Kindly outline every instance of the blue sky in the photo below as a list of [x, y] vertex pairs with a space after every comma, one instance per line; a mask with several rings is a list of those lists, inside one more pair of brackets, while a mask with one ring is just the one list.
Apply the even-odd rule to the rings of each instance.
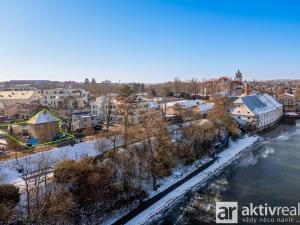
[[300, 1], [284, 0], [280, 1], [272, 0], [197, 0], [94, 0], [0, 0], [0, 80], [25, 79], [75, 80], [82, 81], [86, 77], [90, 78], [95, 77], [98, 82], [107, 79], [114, 81], [129, 82], [159, 82], [173, 80], [175, 76], [185, 80], [193, 78], [207, 79], [223, 75], [233, 76], [238, 68], [242, 71], [246, 79], [259, 79], [300, 78]]

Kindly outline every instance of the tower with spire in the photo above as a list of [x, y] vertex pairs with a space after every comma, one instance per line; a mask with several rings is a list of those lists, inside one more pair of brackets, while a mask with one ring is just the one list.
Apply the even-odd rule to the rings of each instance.
[[236, 74], [235, 75], [235, 81], [243, 82], [242, 81], [242, 73], [238, 70]]

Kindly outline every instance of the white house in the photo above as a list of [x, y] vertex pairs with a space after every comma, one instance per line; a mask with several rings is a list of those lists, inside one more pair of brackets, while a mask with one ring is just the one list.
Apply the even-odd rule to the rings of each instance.
[[47, 106], [51, 108], [58, 108], [62, 106], [67, 98], [72, 98], [76, 99], [77, 104], [78, 108], [84, 108], [89, 105], [89, 92], [84, 90], [85, 89], [69, 89], [58, 88], [54, 89], [50, 89], [44, 90], [42, 92], [42, 96], [41, 103], [43, 106]]
[[283, 106], [278, 102], [274, 98], [267, 94], [257, 94], [255, 95], [246, 95], [239, 98], [234, 102], [234, 107], [231, 113], [234, 119], [236, 119], [239, 123], [244, 125], [249, 124], [253, 125], [257, 130], [262, 130], [277, 122], [281, 118], [283, 114]]
[[96, 127], [101, 125], [101, 121], [95, 114], [87, 113], [75, 113], [72, 115], [72, 119], [71, 130], [74, 131], [91, 128]]
[[[116, 107], [113, 103], [113, 96], [115, 95], [109, 94], [111, 95], [97, 97], [95, 101], [90, 102], [90, 107], [91, 113], [97, 115], [97, 116], [100, 120], [104, 122], [107, 121], [107, 116], [110, 114], [110, 121], [111, 123], [115, 123], [116, 121]], [[111, 110], [111, 111], [109, 114], [109, 110]]]

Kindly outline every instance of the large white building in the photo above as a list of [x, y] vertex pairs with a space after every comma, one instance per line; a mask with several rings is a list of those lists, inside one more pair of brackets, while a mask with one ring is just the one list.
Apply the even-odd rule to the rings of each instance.
[[254, 126], [258, 130], [262, 130], [272, 125], [278, 121], [282, 117], [283, 113], [283, 106], [278, 102], [274, 98], [267, 94], [258, 94], [254, 95], [246, 95], [239, 98], [234, 102], [234, 107], [231, 113], [234, 119], [236, 119], [239, 123], [244, 125], [249, 124]]
[[78, 109], [79, 108], [86, 108], [89, 104], [89, 92], [88, 92], [83, 89], [69, 89], [58, 88], [54, 89], [50, 89], [44, 90], [42, 91], [42, 95], [41, 104], [48, 107], [53, 108], [57, 108], [61, 107], [65, 104], [68, 99], [72, 98], [76, 101]]

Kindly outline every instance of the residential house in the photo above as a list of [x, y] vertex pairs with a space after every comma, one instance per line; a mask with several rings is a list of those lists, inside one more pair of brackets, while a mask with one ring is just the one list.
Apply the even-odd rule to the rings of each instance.
[[22, 104], [16, 103], [18, 104], [11, 105], [6, 107], [1, 110], [0, 109], [0, 114], [2, 118], [1, 120], [9, 121], [10, 120], [24, 120], [28, 119], [38, 112], [43, 109], [43, 105], [42, 107], [39, 103], [26, 104]]
[[195, 112], [199, 112], [200, 110], [199, 105], [203, 103], [203, 101], [201, 100], [179, 100], [181, 101], [177, 101], [169, 102], [163, 105], [164, 111], [167, 113], [165, 114], [170, 116], [173, 115], [173, 116], [177, 114], [178, 109], [176, 108], [179, 107], [180, 109], [187, 110], [192, 110]]
[[[132, 104], [132, 106], [130, 110], [129, 121], [131, 123], [136, 124], [140, 123], [147, 117], [149, 113], [159, 110], [159, 104], [153, 100], [149, 99], [144, 96], [144, 94], [137, 94], [135, 100]], [[123, 123], [122, 109], [122, 105], [123, 103], [116, 98], [113, 98], [113, 103], [116, 107], [116, 119], [117, 123]]]
[[111, 95], [97, 97], [95, 101], [91, 101], [90, 104], [91, 113], [97, 115], [98, 118], [103, 122], [109, 121], [108, 120], [107, 116], [109, 115], [110, 117], [110, 119], [109, 119], [111, 123], [116, 123], [117, 121], [117, 117], [116, 106], [113, 102], [113, 100], [116, 95], [112, 94], [109, 94]]
[[82, 130], [91, 128], [95, 128], [101, 126], [101, 121], [99, 117], [95, 114], [88, 113], [84, 112], [85, 113], [79, 112], [81, 113], [75, 113], [72, 115], [72, 119], [71, 130], [74, 131]]
[[283, 112], [286, 113], [292, 112], [296, 112], [297, 106], [297, 102], [295, 96], [295, 95], [287, 93], [285, 93], [278, 96], [279, 103], [280, 102], [283, 106]]
[[30, 138], [31, 137], [38, 140], [39, 143], [43, 143], [43, 142], [51, 140], [58, 136], [60, 131], [60, 119], [53, 115], [51, 113], [46, 110], [42, 110], [34, 116], [29, 120], [27, 122], [27, 127]]

